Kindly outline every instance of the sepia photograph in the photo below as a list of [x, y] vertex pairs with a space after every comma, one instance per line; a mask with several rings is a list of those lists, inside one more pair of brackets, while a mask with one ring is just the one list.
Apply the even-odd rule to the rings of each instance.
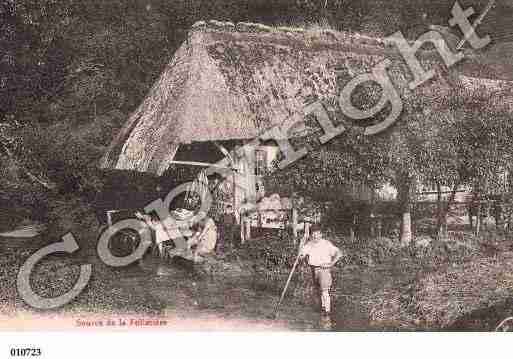
[[[0, 332], [55, 331], [86, 333], [252, 332], [410, 332], [513, 332], [513, 173], [513, 0], [2, 0], [0, 14]], [[6, 357], [54, 357], [36, 344], [6, 346]]]

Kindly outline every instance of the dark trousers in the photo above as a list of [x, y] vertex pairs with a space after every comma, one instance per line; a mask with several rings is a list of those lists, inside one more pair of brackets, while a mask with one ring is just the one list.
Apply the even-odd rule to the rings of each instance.
[[240, 235], [240, 226], [233, 224], [224, 224], [219, 227], [219, 231], [217, 240], [216, 245], [216, 253], [220, 253], [224, 251], [226, 243], [227, 244], [232, 246], [236, 246], [237, 239]]

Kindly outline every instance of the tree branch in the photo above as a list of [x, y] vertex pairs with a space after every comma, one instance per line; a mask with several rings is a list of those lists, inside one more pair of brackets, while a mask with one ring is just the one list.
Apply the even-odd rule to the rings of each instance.
[[48, 190], [53, 190], [57, 187], [56, 184], [48, 180], [44, 180], [30, 172], [30, 170], [23, 165], [10, 150], [4, 143], [0, 143], [2, 146], [4, 151], [9, 158], [13, 160], [20, 169], [33, 181], [38, 183]]

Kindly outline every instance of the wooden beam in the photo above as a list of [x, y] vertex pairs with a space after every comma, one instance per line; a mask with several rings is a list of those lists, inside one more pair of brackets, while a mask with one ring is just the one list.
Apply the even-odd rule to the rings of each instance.
[[[423, 195], [436, 194], [439, 192], [435, 191], [426, 191], [424, 192], [416, 192], [416, 195]], [[466, 192], [471, 193], [470, 191], [466, 190], [456, 190], [455, 193], [462, 193]], [[439, 193], [444, 194], [449, 194], [453, 192], [450, 190], [448, 191], [442, 191]]]
[[212, 167], [216, 168], [227, 169], [232, 170], [232, 168], [215, 164], [201, 162], [193, 161], [170, 161], [170, 164], [177, 164], [188, 165], [206, 167]]

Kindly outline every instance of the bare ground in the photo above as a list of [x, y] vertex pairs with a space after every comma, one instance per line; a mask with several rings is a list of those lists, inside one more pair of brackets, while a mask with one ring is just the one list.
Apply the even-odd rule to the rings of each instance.
[[[492, 330], [498, 322], [512, 313], [511, 297], [513, 279], [510, 275], [513, 255], [508, 246], [490, 256], [482, 256], [460, 263], [442, 263], [427, 265], [407, 256], [396, 256], [380, 264], [366, 265], [340, 265], [337, 269], [333, 314], [330, 327], [321, 321], [311, 297], [311, 280], [308, 268], [302, 265], [296, 274], [276, 320], [269, 319], [287, 276], [287, 268], [272, 275], [247, 261], [229, 262], [219, 261], [209, 268], [193, 266], [185, 262], [161, 264], [149, 257], [140, 265], [115, 269], [102, 264], [93, 253], [79, 253], [73, 256], [50, 256], [37, 267], [32, 280], [35, 291], [45, 296], [53, 296], [61, 294], [71, 287], [78, 275], [79, 265], [85, 262], [93, 264], [93, 276], [87, 288], [72, 302], [60, 309], [49, 312], [35, 311], [27, 306], [17, 294], [15, 288], [17, 269], [35, 249], [3, 246], [0, 266], [2, 286], [0, 294], [0, 313], [11, 317], [16, 313], [40, 315], [59, 315], [77, 317], [86, 315], [143, 315], [170, 318], [176, 325], [195, 330], [237, 329], [266, 330], [339, 330]], [[468, 290], [469, 278], [475, 278]]]

